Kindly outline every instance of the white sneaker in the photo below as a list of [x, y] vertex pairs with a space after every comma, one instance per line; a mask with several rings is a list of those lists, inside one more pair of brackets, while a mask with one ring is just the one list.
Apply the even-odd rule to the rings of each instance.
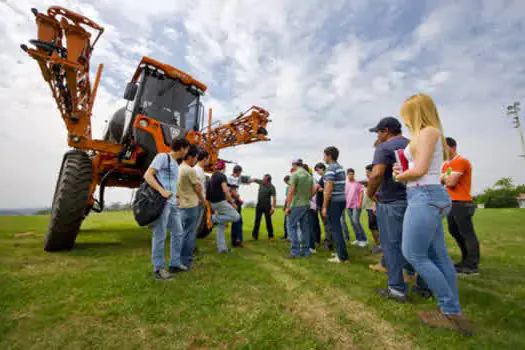
[[188, 267], [182, 264], [178, 266], [179, 269], [183, 271], [188, 271], [189, 269]]
[[357, 240], [354, 241], [350, 244], [354, 246], [355, 246], [359, 244], [360, 242]]
[[345, 261], [340, 260], [338, 256], [336, 256], [333, 258], [328, 260], [328, 262], [334, 263], [338, 263], [338, 264], [347, 262]]
[[314, 249], [310, 248], [310, 252], [313, 254], [316, 254], [317, 250], [316, 252], [316, 249]]
[[366, 248], [368, 246], [368, 242], [366, 241], [360, 241], [358, 244], [358, 246], [362, 248]]
[[333, 257], [337, 257], [338, 256], [337, 253], [332, 253], [331, 256]]

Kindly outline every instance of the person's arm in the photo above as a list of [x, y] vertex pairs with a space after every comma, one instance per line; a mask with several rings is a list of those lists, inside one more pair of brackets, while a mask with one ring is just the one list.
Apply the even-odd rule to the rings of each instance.
[[157, 180], [155, 176], [157, 172], [157, 169], [160, 169], [162, 165], [162, 160], [159, 153], [154, 159], [144, 175], [144, 180], [153, 188], [158, 192], [165, 198], [169, 199], [173, 196], [172, 192], [163, 188]]
[[192, 184], [193, 189], [197, 195], [201, 203], [205, 203], [205, 199], [203, 195], [203, 188], [200, 182], [200, 180], [195, 169], [191, 169], [193, 170], [191, 174], [188, 176], [190, 176], [190, 180]]
[[371, 172], [369, 180], [369, 183], [367, 187], [367, 195], [372, 199], [373, 199], [383, 180], [384, 175], [386, 170], [386, 164], [375, 164]]
[[363, 208], [363, 204], [364, 194], [363, 188], [361, 188], [360, 193], [359, 201], [358, 205], [358, 209], [361, 210]]
[[231, 195], [229, 189], [229, 188], [226, 182], [222, 182], [221, 185], [221, 187], [223, 191], [225, 194], [226, 199], [234, 208], [238, 208], [237, 207], [234, 202], [234, 200]]
[[396, 181], [411, 181], [419, 179], [427, 173], [430, 167], [433, 155], [435, 151], [436, 144], [440, 137], [440, 132], [438, 129], [431, 127], [427, 127], [421, 131], [418, 137], [416, 154], [414, 158], [415, 163], [413, 168], [407, 170], [402, 173], [395, 173]]
[[286, 212], [288, 215], [290, 211], [290, 207], [294, 196], [295, 188], [295, 184], [290, 184], [290, 185], [286, 202]]
[[333, 181], [331, 180], [325, 180], [324, 195], [323, 205], [322, 210], [322, 216], [327, 217], [327, 212], [328, 206], [332, 196], [333, 188]]

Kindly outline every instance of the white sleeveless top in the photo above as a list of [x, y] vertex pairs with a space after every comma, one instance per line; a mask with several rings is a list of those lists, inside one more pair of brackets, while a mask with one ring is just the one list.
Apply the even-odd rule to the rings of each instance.
[[[433, 152], [431, 163], [429, 168], [426, 174], [420, 178], [416, 180], [407, 182], [407, 187], [413, 187], [431, 185], [439, 185], [440, 183], [441, 166], [443, 162], [443, 148], [441, 140], [441, 136], [437, 141], [434, 153]], [[413, 168], [415, 164], [414, 163], [414, 159], [410, 151], [410, 148], [407, 146], [404, 153], [409, 163], [409, 168]]]

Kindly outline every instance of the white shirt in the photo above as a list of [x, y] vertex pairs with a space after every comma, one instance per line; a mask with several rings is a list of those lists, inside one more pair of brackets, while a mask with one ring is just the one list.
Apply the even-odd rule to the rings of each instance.
[[[416, 180], [407, 182], [407, 187], [411, 187], [440, 184], [440, 178], [441, 168], [443, 160], [443, 147], [442, 142], [440, 137], [436, 143], [435, 150], [432, 156], [431, 164], [426, 174]], [[409, 168], [414, 168], [415, 164], [414, 159], [410, 151], [410, 147], [407, 147], [404, 153], [409, 163]]]
[[205, 199], [206, 197], [206, 182], [204, 169], [198, 165], [196, 165], [194, 169], [195, 169], [197, 176], [202, 186], [202, 192]]

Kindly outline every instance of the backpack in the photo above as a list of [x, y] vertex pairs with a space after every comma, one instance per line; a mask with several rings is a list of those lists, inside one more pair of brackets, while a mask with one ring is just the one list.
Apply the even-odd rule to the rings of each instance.
[[[132, 207], [135, 219], [140, 226], [145, 226], [150, 224], [157, 220], [161, 216], [167, 201], [159, 192], [152, 187], [144, 180], [137, 191], [132, 204]], [[168, 153], [168, 166], [169, 180], [171, 183], [171, 157]], [[158, 183], [162, 186], [162, 185], [155, 176]]]

